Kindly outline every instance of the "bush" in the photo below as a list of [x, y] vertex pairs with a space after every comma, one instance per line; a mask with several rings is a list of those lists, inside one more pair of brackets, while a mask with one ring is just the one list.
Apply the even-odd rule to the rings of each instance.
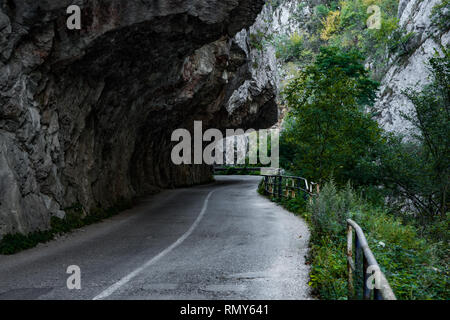
[[338, 191], [333, 181], [326, 184], [317, 197], [307, 206], [307, 210], [311, 213], [311, 226], [316, 237], [320, 237], [325, 236], [334, 239], [341, 238], [346, 228], [346, 220], [350, 217], [349, 214], [350, 209], [354, 206], [354, 196], [349, 184], [344, 191], [338, 192]]
[[308, 52], [304, 50], [304, 37], [298, 33], [294, 33], [290, 36], [282, 35], [274, 39], [274, 44], [276, 51], [276, 57], [280, 60], [284, 62], [295, 61], [300, 61], [309, 56]]
[[311, 267], [309, 285], [313, 288], [313, 292], [317, 294], [321, 299], [332, 300], [343, 300], [347, 298], [347, 272], [345, 251], [346, 245], [344, 241], [337, 242], [325, 237], [317, 241], [312, 243], [310, 249], [310, 256], [309, 260]]
[[429, 239], [422, 239], [418, 236], [416, 227], [403, 224], [401, 220], [393, 217], [381, 208], [375, 207], [358, 198], [355, 192], [348, 186], [342, 190], [337, 190], [333, 183], [328, 183], [323, 187], [320, 195], [308, 206], [308, 210], [311, 215], [311, 251], [310, 255], [311, 269], [311, 284], [322, 299], [345, 299], [347, 294], [346, 287], [346, 279], [347, 275], [345, 254], [346, 242], [345, 221], [348, 216], [356, 221], [364, 231], [371, 249], [398, 299], [446, 299], [450, 298], [448, 263], [448, 243], [434, 242]]
[[282, 204], [286, 209], [297, 214], [305, 215], [305, 210], [307, 203], [307, 197], [302, 196], [302, 192], [295, 198], [293, 198], [283, 199]]

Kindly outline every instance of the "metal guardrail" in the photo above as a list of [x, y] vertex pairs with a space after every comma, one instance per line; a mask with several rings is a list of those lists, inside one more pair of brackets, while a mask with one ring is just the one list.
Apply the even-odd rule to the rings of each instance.
[[[373, 299], [378, 300], [397, 300], [385, 276], [381, 271], [377, 262], [372, 252], [369, 247], [365, 236], [361, 228], [357, 223], [350, 219], [347, 219], [347, 257], [348, 279], [348, 299], [355, 299], [359, 297], [355, 292], [355, 288], [354, 284], [359, 282], [359, 278], [353, 279], [353, 272], [358, 276], [361, 270], [363, 283], [362, 284], [362, 297], [365, 301], [371, 299], [373, 292]], [[353, 229], [355, 232], [355, 239], [354, 243], [355, 247], [355, 260], [352, 259], [353, 253], [353, 243], [352, 239], [353, 235]], [[362, 271], [360, 267], [362, 261]]]
[[308, 182], [308, 180], [302, 177], [293, 176], [271, 175], [264, 175], [264, 189], [266, 194], [271, 195], [280, 199], [283, 197], [288, 198], [294, 198], [302, 194], [304, 197], [317, 195], [313, 191], [319, 192], [319, 185], [312, 182]]

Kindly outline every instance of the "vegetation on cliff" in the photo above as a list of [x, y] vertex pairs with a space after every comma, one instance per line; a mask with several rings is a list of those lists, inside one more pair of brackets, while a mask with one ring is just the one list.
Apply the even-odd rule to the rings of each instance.
[[[307, 3], [313, 8], [310, 16], [297, 15], [298, 23], [306, 25], [302, 30], [289, 36], [282, 34], [274, 38], [273, 42], [277, 50], [278, 58], [285, 63], [289, 62], [301, 67], [310, 62], [312, 58], [318, 54], [321, 46], [333, 46], [345, 49], [357, 49], [367, 58], [367, 62], [371, 64], [372, 74], [376, 80], [380, 80], [381, 76], [386, 69], [388, 60], [387, 55], [392, 52], [406, 50], [406, 44], [412, 35], [399, 27], [397, 16], [398, 0], [343, 0], [339, 1], [316, 1], [314, 6], [308, 1], [298, 2], [301, 10]], [[380, 25], [369, 29], [368, 24], [374, 12], [367, 9], [374, 4], [379, 8]]]
[[[430, 84], [419, 90], [411, 88], [403, 92], [412, 103], [413, 111], [401, 115], [411, 126], [412, 130], [407, 136], [384, 131], [376, 122], [373, 105], [377, 82], [386, 69], [386, 58], [390, 55], [402, 56], [410, 47], [409, 43], [414, 35], [398, 27], [396, 0], [344, 0], [319, 3], [314, 8], [306, 33], [295, 33], [290, 37], [282, 36], [275, 40], [279, 59], [284, 63], [296, 65], [288, 73], [283, 92], [289, 113], [285, 120], [280, 142], [281, 166], [290, 173], [306, 177], [323, 185], [320, 196], [310, 204], [300, 200], [283, 201], [289, 210], [302, 214], [309, 222], [312, 230], [310, 261], [312, 270], [310, 283], [320, 297], [326, 299], [346, 299], [345, 218], [357, 220], [367, 234], [371, 247], [399, 299], [449, 299], [449, 225], [450, 219], [448, 193], [450, 177], [450, 57], [448, 47], [436, 53], [428, 62], [431, 75]], [[368, 7], [374, 4], [381, 7], [381, 25], [379, 29], [367, 28]], [[437, 24], [443, 24], [434, 11], [433, 16]]]

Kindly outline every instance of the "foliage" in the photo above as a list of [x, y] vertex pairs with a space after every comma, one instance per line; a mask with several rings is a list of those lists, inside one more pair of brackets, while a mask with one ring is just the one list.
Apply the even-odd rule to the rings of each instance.
[[391, 35], [387, 43], [388, 45], [388, 50], [392, 53], [396, 53], [400, 56], [407, 54], [411, 51], [409, 44], [410, 40], [414, 37], [415, 33], [413, 32], [407, 32], [403, 29], [399, 28], [395, 30], [394, 30]]
[[44, 243], [53, 240], [54, 236], [53, 232], [49, 231], [38, 231], [25, 235], [20, 233], [10, 234], [5, 235], [0, 242], [0, 254], [4, 254], [7, 255], [11, 254], [34, 247], [39, 243]]
[[[398, 0], [348, 0], [340, 2], [341, 6], [340, 20], [338, 28], [339, 32], [335, 32], [328, 40], [328, 45], [339, 46], [343, 48], [355, 48], [361, 51], [367, 57], [367, 61], [371, 62], [374, 78], [379, 79], [385, 70], [387, 57], [386, 56], [387, 48], [394, 47], [392, 42], [396, 41], [400, 43], [400, 39], [392, 39], [394, 34], [397, 34], [398, 26], [397, 14]], [[367, 22], [372, 14], [367, 11], [371, 5], [377, 5], [380, 9], [380, 28], [367, 28]]]
[[326, 18], [330, 10], [329, 11], [328, 7], [323, 4], [318, 4], [314, 9], [315, 14], [320, 21], [323, 21], [324, 18]]
[[267, 2], [271, 5], [273, 9], [275, 9], [279, 7], [283, 2], [285, 0], [268, 0]]
[[302, 208], [293, 206], [297, 199], [283, 201], [284, 206], [294, 212], [302, 215], [310, 225], [311, 232], [309, 261], [311, 268], [309, 283], [321, 299], [347, 299], [346, 230], [346, 219], [350, 218], [356, 221], [364, 231], [370, 247], [387, 279], [398, 299], [448, 299], [450, 295], [448, 260], [449, 254], [448, 242], [435, 241], [419, 237], [417, 228], [409, 224], [405, 224], [399, 219], [393, 217], [382, 208], [371, 205], [363, 199], [348, 185], [340, 190], [333, 181], [324, 185], [318, 197], [314, 198], [312, 202], [304, 202]]
[[297, 20], [300, 24], [305, 25], [305, 29], [308, 32], [295, 32], [292, 34], [281, 34], [273, 37], [272, 45], [275, 47], [278, 60], [285, 63], [290, 62], [301, 65], [310, 62], [319, 50], [320, 46], [324, 43], [320, 38], [320, 30], [322, 26], [322, 21], [327, 17], [329, 10], [327, 6], [320, 4], [314, 8], [312, 16], [305, 21], [302, 11], [304, 3], [300, 2], [298, 6], [297, 11], [293, 14], [293, 18]]
[[340, 15], [340, 11], [330, 11], [328, 14], [326, 19], [322, 20], [322, 22], [323, 28], [321, 32], [320, 37], [322, 40], [329, 40], [331, 37], [338, 29]]
[[258, 30], [256, 33], [251, 33], [249, 36], [249, 41], [251, 46], [261, 51], [263, 50], [263, 44], [264, 34], [263, 32]]
[[285, 62], [302, 60], [307, 59], [311, 57], [310, 52], [304, 50], [303, 41], [303, 35], [299, 35], [298, 33], [293, 33], [291, 36], [283, 35], [274, 40], [274, 44], [276, 49], [276, 53], [277, 59], [280, 59]]
[[328, 237], [333, 240], [337, 240], [336, 237], [340, 237], [342, 233], [344, 233], [346, 226], [346, 220], [351, 217], [349, 215], [350, 210], [354, 205], [355, 197], [349, 183], [343, 191], [338, 192], [337, 188], [334, 182], [332, 180], [330, 183], [326, 183], [316, 199], [308, 206], [308, 210], [311, 214], [310, 220], [312, 229], [314, 230], [314, 237]]
[[432, 10], [431, 18], [432, 18], [433, 23], [437, 25], [440, 29], [444, 31], [448, 31], [450, 28], [450, 0], [442, 0], [442, 2], [441, 3], [436, 5]]
[[[401, 55], [406, 54], [411, 49], [410, 42], [414, 35], [399, 29], [397, 16], [398, 6], [398, 0], [352, 0], [332, 1], [318, 0], [311, 15], [306, 18], [302, 13], [294, 13], [294, 17], [307, 31], [301, 34], [302, 39], [301, 46], [294, 45], [290, 39], [290, 35], [283, 34], [274, 37], [273, 43], [276, 49], [279, 60], [283, 62], [292, 62], [301, 67], [310, 62], [314, 56], [320, 52], [320, 47], [327, 46], [338, 47], [345, 50], [356, 49], [363, 53], [373, 72], [372, 76], [379, 81], [386, 70], [389, 52]], [[372, 5], [377, 5], [380, 9], [380, 16], [381, 22], [379, 28], [367, 28], [367, 22], [372, 14], [366, 10]]]
[[258, 194], [263, 195], [265, 194], [265, 190], [264, 181], [263, 178], [258, 185], [258, 186], [257, 190]]
[[371, 148], [379, 139], [379, 129], [376, 122], [362, 109], [365, 105], [373, 103], [375, 96], [376, 83], [370, 80], [361, 62], [364, 58], [356, 51], [344, 52], [336, 48], [322, 48], [315, 62], [307, 67], [301, 73], [299, 77], [291, 81], [285, 90], [284, 94], [290, 110], [290, 117], [282, 133], [280, 143], [281, 161], [285, 168], [293, 170], [301, 170], [301, 174], [317, 182], [327, 179], [333, 174], [339, 183], [345, 183], [348, 179], [362, 157], [370, 153]]
[[[328, 180], [333, 176], [339, 185], [343, 185], [349, 180], [363, 192], [370, 190], [370, 200], [381, 205], [387, 200], [391, 211], [406, 221], [415, 223], [423, 233], [430, 234], [430, 230], [434, 230], [434, 237], [448, 240], [448, 233], [443, 230], [449, 206], [448, 193], [450, 177], [450, 122], [449, 118], [450, 98], [450, 63], [449, 50], [443, 49], [443, 55], [430, 58], [431, 83], [419, 92], [411, 89], [405, 91], [405, 95], [413, 102], [414, 108], [412, 113], [402, 115], [414, 126], [413, 139], [383, 132], [370, 117], [368, 113], [362, 112], [360, 106], [369, 104], [372, 98], [368, 96], [362, 99], [366, 93], [356, 89], [360, 87], [356, 82], [365, 79], [365, 74], [352, 57], [336, 49], [328, 48], [317, 57], [316, 63], [306, 68], [299, 78], [294, 79], [285, 91], [288, 104], [292, 112], [286, 119], [280, 142], [280, 164], [295, 174], [300, 175], [317, 182]], [[360, 70], [359, 76], [355, 76], [355, 70]]]

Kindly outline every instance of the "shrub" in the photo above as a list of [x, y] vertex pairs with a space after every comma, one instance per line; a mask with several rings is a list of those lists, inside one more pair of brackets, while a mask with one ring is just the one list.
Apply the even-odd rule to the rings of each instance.
[[344, 191], [340, 192], [337, 189], [333, 181], [326, 184], [317, 197], [306, 207], [311, 214], [311, 225], [316, 236], [325, 236], [334, 239], [340, 238], [346, 227], [346, 221], [349, 216], [349, 212], [354, 204], [354, 196], [349, 184]]
[[321, 193], [308, 208], [311, 215], [311, 284], [318, 294], [325, 299], [346, 299], [346, 267], [345, 250], [346, 244], [345, 219], [349, 217], [356, 221], [364, 231], [371, 249], [398, 299], [448, 299], [450, 295], [449, 284], [448, 259], [448, 243], [436, 242], [418, 237], [417, 228], [411, 225], [406, 225], [399, 219], [393, 217], [381, 208], [371, 206], [356, 196], [355, 192], [348, 186], [344, 189], [338, 191], [332, 182], [323, 187]]
[[276, 51], [276, 57], [284, 62], [295, 61], [299, 61], [303, 60], [307, 55], [308, 57], [308, 52], [304, 52], [304, 36], [299, 34], [295, 32], [291, 36], [283, 35], [279, 36], [274, 39], [274, 44]]
[[323, 20], [322, 21], [323, 28], [321, 32], [320, 37], [322, 40], [329, 40], [334, 33], [338, 31], [339, 25], [340, 11], [330, 11], [328, 14], [327, 18]]

